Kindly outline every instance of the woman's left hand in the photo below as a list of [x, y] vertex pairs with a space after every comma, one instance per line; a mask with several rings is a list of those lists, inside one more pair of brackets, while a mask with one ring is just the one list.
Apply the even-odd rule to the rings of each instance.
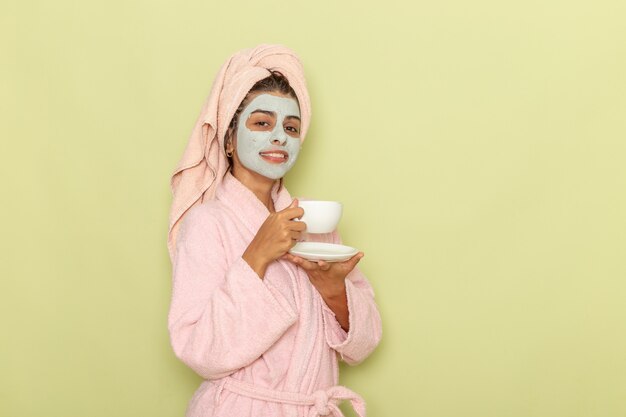
[[345, 279], [364, 255], [364, 252], [359, 252], [351, 258], [342, 262], [332, 262], [321, 261], [313, 262], [289, 253], [283, 254], [283, 258], [288, 260], [301, 267], [305, 270], [311, 282], [322, 296], [325, 300], [331, 299], [345, 295]]

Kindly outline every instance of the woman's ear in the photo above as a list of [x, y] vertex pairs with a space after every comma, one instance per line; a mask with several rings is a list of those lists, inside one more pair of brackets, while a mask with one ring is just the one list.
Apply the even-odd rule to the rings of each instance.
[[235, 133], [233, 128], [229, 127], [225, 136], [226, 137], [225, 144], [225, 150], [227, 154], [228, 155], [232, 155], [234, 151], [236, 136], [235, 138], [236, 133]]

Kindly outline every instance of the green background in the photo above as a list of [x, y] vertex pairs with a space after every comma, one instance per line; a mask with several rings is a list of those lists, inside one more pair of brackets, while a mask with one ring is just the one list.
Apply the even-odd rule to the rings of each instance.
[[384, 322], [384, 339], [376, 352], [359, 367], [341, 366], [341, 382], [367, 398], [369, 416], [488, 417], [625, 416], [626, 408], [626, 4], [623, 0], [571, 1], [307, 1], [6, 1], [0, 7], [0, 78], [2, 210], [1, 269], [0, 417], [44, 416], [181, 416], [201, 379], [174, 357], [165, 325], [172, 283], [166, 240], [170, 195], [169, 180], [220, 65], [234, 51], [261, 43], [282, 43], [296, 50], [304, 63], [313, 105], [313, 123], [298, 163], [285, 180], [292, 195], [341, 200], [345, 208], [340, 227], [344, 242], [366, 252], [360, 265], [375, 289]]

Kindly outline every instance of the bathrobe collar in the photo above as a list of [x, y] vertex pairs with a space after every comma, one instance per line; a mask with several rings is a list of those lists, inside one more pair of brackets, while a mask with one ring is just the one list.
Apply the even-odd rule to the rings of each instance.
[[[224, 203], [233, 211], [252, 233], [256, 233], [260, 227], [270, 214], [269, 210], [257, 197], [252, 191], [243, 184], [228, 171], [225, 175], [220, 185], [216, 191], [216, 199]], [[292, 197], [283, 185], [279, 190], [280, 181], [276, 181], [271, 192], [271, 196], [274, 203], [274, 207], [277, 212], [286, 208], [292, 203]]]

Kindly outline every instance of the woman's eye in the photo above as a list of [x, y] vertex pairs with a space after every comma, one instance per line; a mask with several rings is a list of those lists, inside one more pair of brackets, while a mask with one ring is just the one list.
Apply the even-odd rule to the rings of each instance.
[[264, 121], [260, 121], [255, 123], [257, 125], [265, 127], [270, 125], [268, 124], [270, 123], [268, 123]]
[[299, 132], [298, 129], [292, 126], [287, 126], [286, 129], [294, 133], [298, 133]]

